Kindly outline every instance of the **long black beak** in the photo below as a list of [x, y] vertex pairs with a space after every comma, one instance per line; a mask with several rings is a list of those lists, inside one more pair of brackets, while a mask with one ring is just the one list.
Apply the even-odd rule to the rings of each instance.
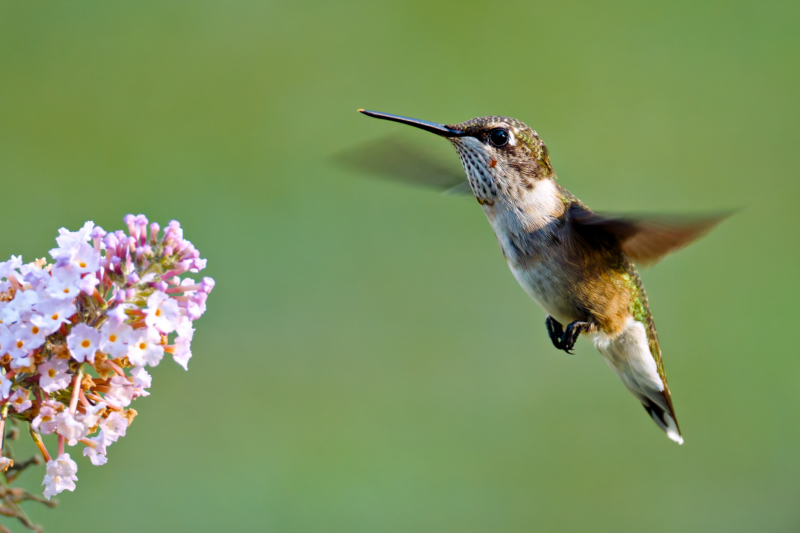
[[388, 120], [410, 125], [436, 134], [445, 137], [458, 137], [466, 135], [465, 131], [454, 129], [442, 124], [395, 115], [361, 109], [358, 109], [359, 112], [371, 117]]

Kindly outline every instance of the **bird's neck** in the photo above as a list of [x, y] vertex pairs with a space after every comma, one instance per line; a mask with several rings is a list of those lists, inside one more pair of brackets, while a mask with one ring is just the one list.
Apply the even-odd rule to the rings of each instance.
[[517, 234], [529, 233], [543, 228], [563, 214], [565, 209], [563, 198], [564, 192], [553, 179], [545, 178], [535, 182], [533, 188], [522, 190], [520, 194], [512, 195], [505, 195], [492, 206], [484, 206], [484, 210], [496, 231], [506, 231]]

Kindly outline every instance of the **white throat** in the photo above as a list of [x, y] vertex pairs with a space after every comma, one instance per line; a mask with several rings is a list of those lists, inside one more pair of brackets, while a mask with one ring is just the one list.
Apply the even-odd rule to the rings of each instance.
[[534, 231], [543, 227], [563, 212], [564, 206], [560, 192], [554, 180], [550, 179], [537, 180], [532, 190], [526, 190], [521, 196], [514, 198], [508, 198], [509, 210], [513, 212], [513, 216], [519, 220], [520, 225], [524, 227], [524, 231]]

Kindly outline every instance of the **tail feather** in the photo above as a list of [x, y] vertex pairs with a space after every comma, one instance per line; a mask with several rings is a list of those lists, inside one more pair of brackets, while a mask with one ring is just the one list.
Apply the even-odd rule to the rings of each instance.
[[647, 332], [643, 324], [630, 317], [621, 333], [613, 337], [600, 333], [595, 336], [595, 344], [607, 363], [627, 387], [641, 402], [648, 413], [657, 425], [674, 441], [682, 445], [683, 441], [674, 412], [668, 388], [659, 373], [657, 363], [650, 350]]
[[669, 410], [666, 410], [654, 402], [649, 398], [643, 398], [642, 403], [644, 408], [655, 422], [667, 435], [670, 439], [682, 445], [683, 440], [674, 413], [670, 406]]

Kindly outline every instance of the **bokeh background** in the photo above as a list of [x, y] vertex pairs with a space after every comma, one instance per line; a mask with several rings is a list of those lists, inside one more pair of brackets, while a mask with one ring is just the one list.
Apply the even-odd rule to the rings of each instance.
[[[151, 531], [399, 532], [418, 531], [710, 532], [797, 531], [800, 527], [800, 362], [797, 348], [800, 77], [800, 4], [789, 2], [637, 1], [411, 2], [138, 1], [124, 2], [3, 2], [0, 6], [0, 256], [42, 257], [62, 225], [75, 230], [89, 218], [109, 230], [121, 228], [126, 213], [143, 213], [162, 224], [177, 218], [203, 255], [217, 284], [195, 336], [189, 373], [167, 359], [154, 371], [153, 395], [135, 402], [140, 415], [100, 468], [79, 459], [78, 490], [62, 494], [58, 510], [26, 507], [48, 532]], [[361, 107], [451, 123], [486, 114], [514, 115], [534, 127], [546, 142], [561, 183], [597, 210], [673, 212], [743, 209], [706, 238], [643, 274], [660, 335], [675, 406], [687, 444], [678, 447], [659, 431], [585, 339], [572, 356], [554, 350], [546, 336], [543, 312], [516, 286], [477, 203], [355, 174], [332, 165], [329, 156], [395, 132], [457, 166], [446, 141], [355, 113]], [[38, 490], [42, 469], [22, 476], [27, 486]]]

